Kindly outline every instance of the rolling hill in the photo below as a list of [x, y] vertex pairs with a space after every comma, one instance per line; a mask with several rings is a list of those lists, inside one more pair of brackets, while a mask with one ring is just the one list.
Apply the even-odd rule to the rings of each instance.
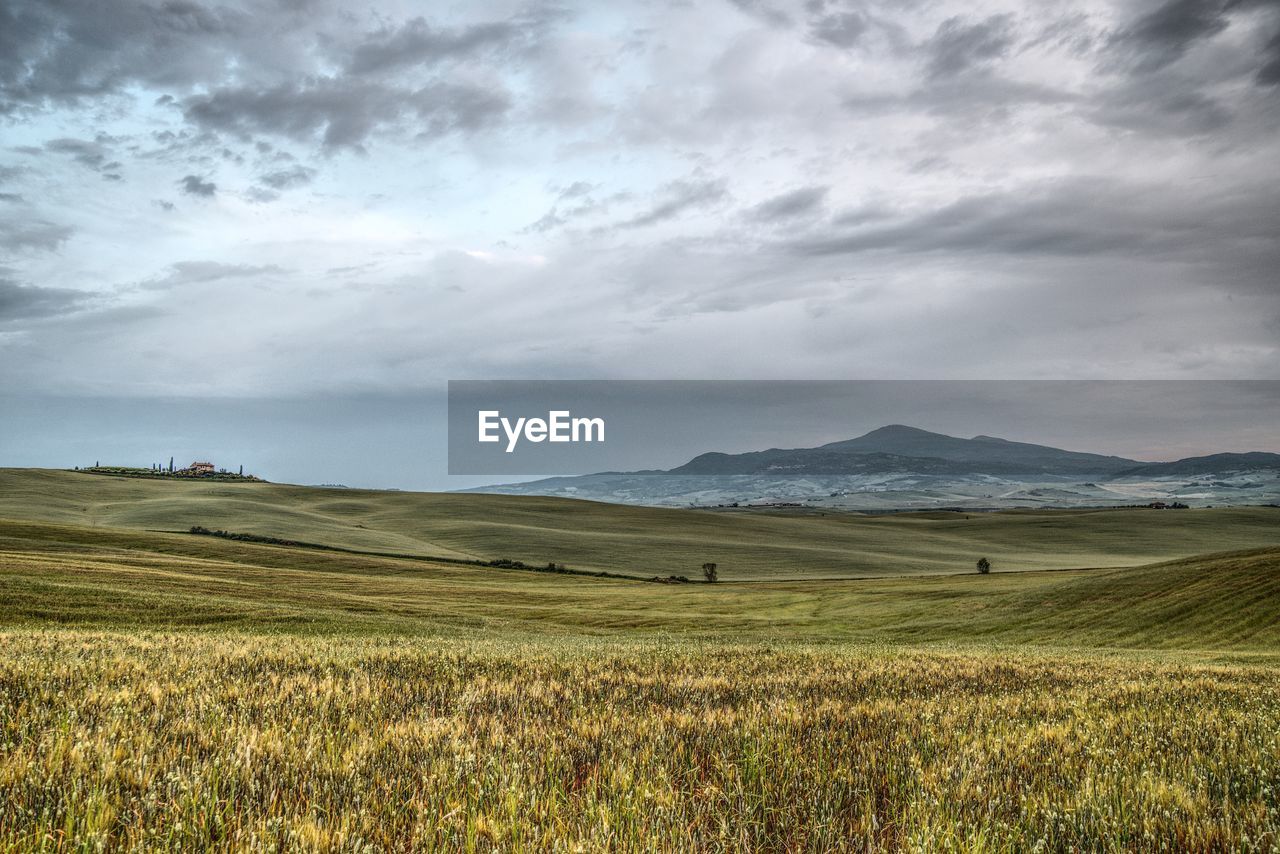
[[[1276, 509], [905, 514], [881, 517], [662, 510], [539, 498], [366, 492], [265, 484], [179, 482], [33, 470], [0, 470], [0, 733], [8, 749], [3, 847], [29, 851], [60, 838], [96, 848], [273, 848], [480, 849], [548, 842], [567, 848], [637, 850], [862, 845], [896, 851], [905, 816], [912, 840], [933, 841], [953, 827], [974, 828], [970, 837], [946, 837], [949, 849], [1025, 850], [1056, 832], [1051, 849], [1105, 850], [1137, 826], [1162, 828], [1154, 846], [1167, 850], [1245, 848], [1273, 836], [1271, 778], [1280, 710], [1280, 550]], [[533, 572], [447, 560], [231, 540], [151, 529], [201, 524], [357, 548], [403, 548], [475, 556], [556, 552], [629, 570], [679, 566], [713, 548], [723, 567], [721, 584], [667, 584]], [[914, 570], [949, 572], [978, 549], [994, 558], [998, 572], [904, 576]], [[1271, 546], [1190, 554], [1250, 541]], [[881, 575], [859, 580], [831, 577], [854, 570]]]
[[1114, 473], [1114, 478], [1169, 477], [1223, 474], [1233, 472], [1273, 471], [1280, 470], [1280, 454], [1261, 452], [1243, 453], [1222, 453], [1181, 459], [1171, 462], [1143, 464]]
[[1280, 548], [1211, 554], [1123, 569], [748, 584], [655, 585], [623, 580], [578, 578], [420, 560], [322, 551], [168, 534], [0, 520], [0, 627], [51, 625], [108, 628], [209, 628], [317, 633], [527, 637], [659, 637], [670, 633], [698, 637], [732, 637], [736, 642], [853, 640], [910, 643], [989, 643], [1079, 647], [1277, 652], [1280, 648]]
[[975, 559], [985, 555], [1002, 571], [1134, 566], [1210, 552], [1280, 545], [1280, 509], [1259, 507], [1179, 511], [1131, 509], [1080, 511], [1022, 511], [991, 513], [928, 512], [867, 516], [849, 513], [717, 512], [604, 504], [570, 499], [500, 495], [339, 490], [274, 484], [181, 482], [122, 478], [54, 470], [0, 469], [0, 518], [110, 529], [185, 531], [194, 526], [294, 540], [359, 551], [461, 559], [513, 559], [532, 564], [561, 563], [575, 569], [617, 572], [635, 576], [696, 575], [703, 561], [719, 562], [726, 581], [885, 576], [971, 572]]

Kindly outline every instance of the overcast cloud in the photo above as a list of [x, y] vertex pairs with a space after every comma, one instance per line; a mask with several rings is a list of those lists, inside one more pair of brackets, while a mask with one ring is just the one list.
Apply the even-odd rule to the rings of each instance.
[[761, 0], [568, 4], [496, 2], [457, 4], [83, 0], [0, 0], [0, 392], [96, 396], [301, 397], [329, 394], [441, 394], [446, 378], [1280, 378], [1280, 3], [1260, 1], [929, 3]]

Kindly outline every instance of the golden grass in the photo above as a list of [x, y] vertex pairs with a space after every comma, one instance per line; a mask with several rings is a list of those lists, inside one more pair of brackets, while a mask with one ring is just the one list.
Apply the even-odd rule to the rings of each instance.
[[[717, 584], [672, 585], [531, 573], [444, 562], [292, 548], [103, 525], [164, 501], [105, 490], [91, 505], [97, 526], [72, 508], [60, 474], [49, 493], [20, 500], [0, 490], [0, 505], [29, 521], [0, 521], [0, 851], [189, 850], [418, 851], [451, 850], [1280, 851], [1280, 548], [1255, 548], [1116, 569], [997, 573], [798, 581], [763, 568]], [[797, 520], [871, 537], [886, 554], [914, 536], [925, 543], [888, 571], [903, 573], [930, 550], [1004, 541], [1010, 550], [1077, 540], [1094, 523], [1104, 542], [1135, 538], [1123, 561], [1154, 548], [1140, 518], [1184, 519], [1180, 545], [1266, 538], [1268, 509], [1222, 515], [1002, 514], [983, 518], [984, 535], [956, 534], [954, 518]], [[516, 498], [519, 513], [488, 504], [494, 529], [606, 524], [614, 511], [586, 504], [588, 516]], [[695, 514], [679, 536], [799, 537], [774, 557], [822, 529], [776, 519], [761, 527], [725, 528], [716, 514]], [[484, 506], [421, 495], [406, 500], [407, 510], [440, 512], [428, 529], [471, 533]], [[282, 495], [286, 519], [315, 497]], [[647, 549], [672, 548], [663, 528], [651, 529]], [[618, 524], [642, 526], [650, 517], [627, 515]], [[202, 508], [229, 506], [216, 494]], [[1217, 520], [1227, 533], [1199, 530]]]
[[93, 633], [62, 629], [0, 635], [0, 846], [16, 850], [135, 848], [174, 850], [778, 850], [1274, 850], [1280, 839], [1280, 673], [1273, 669], [1000, 654], [716, 643], [512, 639], [486, 642]]

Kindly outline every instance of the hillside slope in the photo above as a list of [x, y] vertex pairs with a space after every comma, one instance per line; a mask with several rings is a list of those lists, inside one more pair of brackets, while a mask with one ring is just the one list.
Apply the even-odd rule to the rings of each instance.
[[1280, 548], [1210, 555], [1128, 569], [794, 582], [669, 585], [564, 576], [415, 560], [355, 555], [169, 534], [0, 521], [0, 629], [51, 625], [108, 628], [203, 628], [356, 634], [425, 634], [451, 637], [544, 638], [559, 636], [631, 638], [683, 635], [730, 640], [736, 643], [839, 641], [1031, 645], [1176, 650], [1235, 651], [1280, 654]]
[[195, 525], [366, 551], [458, 558], [502, 558], [640, 575], [696, 575], [702, 562], [716, 561], [727, 581], [972, 572], [975, 559], [987, 555], [1000, 571], [1139, 565], [1215, 551], [1280, 545], [1280, 510], [1264, 507], [1176, 511], [1122, 510], [973, 513], [936, 512], [887, 515], [725, 513], [615, 505], [565, 499], [499, 495], [338, 490], [273, 484], [214, 484], [126, 479], [61, 471], [0, 469], [0, 518], [142, 530], [184, 531]]
[[1222, 453], [1182, 459], [1170, 462], [1144, 464], [1118, 472], [1112, 476], [1116, 478], [1141, 477], [1168, 477], [1268, 470], [1280, 470], [1280, 454], [1264, 452], [1249, 452], [1245, 453]]

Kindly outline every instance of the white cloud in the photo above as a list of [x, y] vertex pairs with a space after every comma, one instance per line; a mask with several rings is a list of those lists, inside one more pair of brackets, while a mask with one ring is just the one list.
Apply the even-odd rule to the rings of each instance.
[[[865, 3], [712, 3], [585, 6], [552, 15], [509, 3], [472, 4], [433, 20], [386, 2], [354, 15], [330, 2], [249, 25], [242, 11], [193, 5], [168, 43], [122, 5], [72, 11], [29, 3], [33, 28], [0, 59], [0, 105], [12, 123], [14, 147], [0, 151], [0, 271], [25, 307], [0, 337], [0, 388], [74, 392], [299, 394], [338, 389], [422, 389], [452, 376], [1276, 376], [1280, 299], [1274, 280], [1280, 89], [1265, 84], [1268, 42], [1280, 19], [1262, 7], [1145, 21], [1125, 4], [1089, 0], [1059, 6]], [[74, 312], [30, 309], [66, 294], [77, 295]], [[97, 38], [76, 55], [76, 35], [96, 25]]]

